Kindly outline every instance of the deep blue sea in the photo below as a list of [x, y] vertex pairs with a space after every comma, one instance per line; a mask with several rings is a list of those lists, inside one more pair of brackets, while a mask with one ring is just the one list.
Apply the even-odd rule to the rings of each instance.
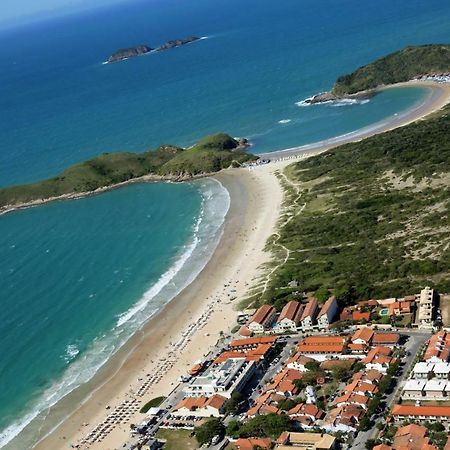
[[[337, 76], [406, 45], [450, 41], [450, 2], [424, 0], [362, 2], [358, 0], [161, 0], [124, 1], [122, 5], [0, 31], [0, 186], [29, 182], [57, 174], [67, 166], [106, 151], [142, 151], [166, 143], [188, 146], [207, 134], [222, 131], [251, 139], [253, 152], [265, 152], [301, 145], [354, 131], [409, 108], [425, 96], [423, 89], [393, 89], [366, 102], [350, 105], [298, 106], [303, 99], [330, 88]], [[146, 184], [134, 185], [82, 200], [62, 202], [0, 216], [0, 431], [0, 448], [35, 415], [92, 376], [96, 369], [142, 324], [201, 270], [218, 241], [229, 202], [227, 191], [213, 180], [187, 184]], [[102, 64], [115, 49], [140, 44], [156, 46], [168, 40], [194, 35], [207, 38], [187, 46], [110, 65]], [[12, 449], [27, 448], [17, 440]]]

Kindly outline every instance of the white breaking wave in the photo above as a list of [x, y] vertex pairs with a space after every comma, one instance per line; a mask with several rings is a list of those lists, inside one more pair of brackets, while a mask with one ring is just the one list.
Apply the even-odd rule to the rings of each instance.
[[0, 449], [8, 444], [24, 430], [31, 422], [81, 385], [89, 381], [97, 372], [122, 345], [157, 312], [191, 283], [204, 268], [218, 244], [222, 235], [224, 221], [230, 205], [230, 197], [228, 192], [219, 181], [212, 179], [206, 179], [194, 183], [200, 186], [202, 196], [202, 205], [200, 214], [193, 228], [193, 235], [190, 242], [186, 245], [183, 252], [174, 263], [144, 295], [135, 305], [118, 318], [116, 326], [107, 334], [95, 339], [88, 350], [80, 354], [78, 347], [74, 344], [68, 345], [66, 349], [66, 356], [72, 359], [61, 379], [44, 391], [37, 402], [29, 407], [29, 412], [18, 420], [0, 432]]
[[355, 105], [361, 105], [369, 103], [371, 101], [368, 99], [344, 99], [340, 100], [331, 102], [331, 106], [334, 107], [352, 106]]
[[286, 124], [291, 122], [291, 119], [281, 119], [283, 120], [279, 120], [278, 123], [281, 124]]
[[74, 359], [79, 353], [80, 351], [77, 346], [76, 344], [69, 344], [66, 349], [66, 352], [64, 356], [64, 360], [68, 363]]

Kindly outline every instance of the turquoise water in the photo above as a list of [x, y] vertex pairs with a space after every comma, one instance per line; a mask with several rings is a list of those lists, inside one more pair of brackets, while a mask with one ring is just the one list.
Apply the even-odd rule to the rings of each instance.
[[385, 308], [381, 309], [379, 313], [381, 317], [382, 316], [387, 316], [389, 311], [388, 308]]
[[[329, 89], [337, 76], [407, 44], [450, 41], [450, 3], [435, 0], [400, 2], [385, 0], [363, 4], [356, 0], [189, 0], [155, 0], [134, 2], [0, 33], [0, 186], [28, 182], [56, 174], [71, 164], [106, 151], [143, 150], [165, 142], [188, 146], [206, 134], [222, 131], [250, 138], [255, 152], [265, 152], [310, 143], [353, 131], [409, 108], [424, 97], [423, 89], [390, 90], [360, 105], [302, 107], [297, 103], [316, 93]], [[37, 412], [86, 379], [141, 324], [199, 271], [216, 244], [229, 200], [226, 192], [215, 182], [205, 182], [181, 185], [165, 184], [135, 185], [87, 199], [53, 204], [0, 217], [0, 300], [2, 307], [0, 333], [0, 429], [7, 430], [0, 439], [0, 446], [16, 433]], [[187, 47], [111, 65], [101, 64], [110, 53], [121, 47], [143, 43], [156, 45], [167, 40], [191, 35], [208, 37]]]

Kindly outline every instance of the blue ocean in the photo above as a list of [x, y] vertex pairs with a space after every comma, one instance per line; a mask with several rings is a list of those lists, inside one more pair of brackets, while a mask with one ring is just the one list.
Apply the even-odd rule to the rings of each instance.
[[[249, 139], [256, 154], [306, 144], [345, 134], [400, 113], [420, 102], [428, 92], [418, 88], [391, 90], [361, 103], [303, 107], [301, 101], [331, 87], [336, 77], [406, 45], [450, 41], [450, 3], [436, 0], [399, 2], [384, 0], [363, 3], [358, 0], [152, 0], [124, 2], [118, 5], [0, 31], [0, 187], [30, 182], [54, 175], [74, 163], [108, 151], [143, 151], [164, 143], [188, 146], [207, 134], [222, 132]], [[229, 203], [228, 192], [214, 179], [184, 184], [137, 184], [80, 200], [60, 202], [0, 216], [0, 299], [2, 311], [0, 327], [0, 447], [5, 446], [38, 414], [89, 378], [138, 328], [194, 278], [207, 261], [218, 242]], [[193, 35], [205, 38], [190, 45], [113, 64], [102, 64], [118, 48], [142, 44], [154, 45]], [[8, 447], [19, 449], [31, 446], [16, 439]]]

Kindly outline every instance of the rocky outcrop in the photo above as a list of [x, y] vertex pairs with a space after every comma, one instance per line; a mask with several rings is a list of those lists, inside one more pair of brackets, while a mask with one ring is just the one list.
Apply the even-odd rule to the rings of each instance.
[[338, 96], [331, 92], [326, 92], [318, 94], [312, 97], [305, 100], [304, 101], [305, 104], [316, 104], [332, 102], [346, 100], [363, 100], [368, 99], [376, 95], [376, 91], [368, 91], [364, 92], [342, 96]]
[[155, 51], [162, 51], [182, 46], [196, 41], [201, 39], [198, 37], [193, 36], [183, 39], [181, 39], [171, 40], [160, 46], [155, 49]]
[[109, 57], [107, 62], [110, 63], [121, 61], [134, 57], [143, 55], [149, 53], [153, 50], [151, 47], [144, 45], [139, 45], [139, 46], [127, 48], [125, 49], [121, 49], [115, 52]]

